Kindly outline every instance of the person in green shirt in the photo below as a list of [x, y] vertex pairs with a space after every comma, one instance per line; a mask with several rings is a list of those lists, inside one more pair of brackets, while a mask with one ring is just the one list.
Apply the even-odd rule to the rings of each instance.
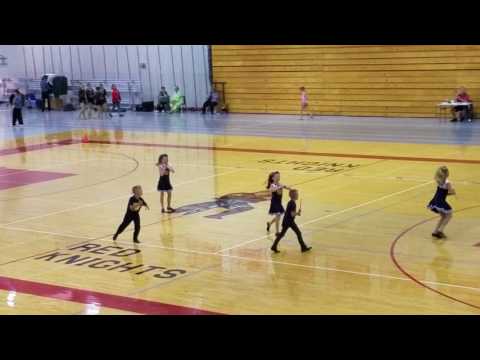
[[171, 113], [180, 111], [182, 105], [184, 100], [183, 95], [180, 90], [178, 86], [175, 86], [173, 95], [170, 98], [170, 103]]

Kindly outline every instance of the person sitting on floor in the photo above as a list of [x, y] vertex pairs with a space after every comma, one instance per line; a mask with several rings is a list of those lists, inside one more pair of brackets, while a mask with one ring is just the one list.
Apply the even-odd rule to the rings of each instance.
[[162, 85], [158, 98], [158, 111], [160, 112], [164, 111], [167, 112], [171, 109], [170, 108], [169, 102], [170, 104], [170, 98], [168, 93], [167, 92], [165, 87], [163, 86]]
[[[472, 105], [460, 105], [462, 106], [457, 106], [453, 108], [453, 113], [454, 111], [455, 116], [452, 120], [452, 122], [463, 121], [467, 118], [470, 123], [471, 120]], [[470, 103], [472, 102], [464, 87], [458, 89], [456, 96], [455, 101], [459, 103]]]
[[206, 101], [203, 105], [202, 109], [202, 113], [205, 114], [206, 112], [207, 107], [209, 108], [212, 115], [213, 115], [216, 107], [217, 107], [219, 99], [219, 96], [216, 90], [217, 89], [212, 89], [212, 90], [209, 96]]
[[180, 111], [183, 104], [184, 100], [183, 96], [178, 86], [175, 86], [174, 90], [174, 94], [172, 96], [170, 100], [170, 103], [171, 113]]

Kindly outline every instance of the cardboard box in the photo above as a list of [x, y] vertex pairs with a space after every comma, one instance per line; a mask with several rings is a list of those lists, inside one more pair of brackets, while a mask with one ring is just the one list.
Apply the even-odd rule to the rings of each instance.
[[60, 98], [53, 98], [52, 96], [51, 101], [51, 108], [54, 110], [63, 110], [64, 104], [62, 99]]

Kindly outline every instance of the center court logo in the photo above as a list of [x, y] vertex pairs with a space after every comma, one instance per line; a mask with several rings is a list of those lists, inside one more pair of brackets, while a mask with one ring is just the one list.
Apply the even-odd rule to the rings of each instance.
[[247, 193], [237, 193], [227, 194], [210, 201], [183, 206], [176, 209], [176, 212], [185, 215], [189, 215], [209, 211], [215, 209], [222, 209], [224, 210], [216, 214], [205, 216], [205, 218], [222, 220], [226, 216], [242, 213], [254, 209], [253, 204], [270, 200], [270, 195], [268, 191], [259, 191], [261, 192]]

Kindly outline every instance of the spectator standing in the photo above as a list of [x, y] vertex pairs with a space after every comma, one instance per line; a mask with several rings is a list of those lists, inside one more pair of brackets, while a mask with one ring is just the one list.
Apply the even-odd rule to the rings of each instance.
[[46, 111], [45, 110], [45, 101], [47, 101], [48, 111], [51, 111], [51, 102], [50, 98], [52, 90], [52, 85], [49, 83], [47, 75], [44, 75], [41, 80], [40, 84], [41, 90], [42, 108], [42, 112]]
[[22, 108], [24, 107], [25, 103], [25, 96], [17, 89], [16, 89], [14, 94], [11, 95], [9, 101], [10, 99], [10, 104], [13, 108], [12, 115], [12, 126], [15, 127], [18, 120], [19, 124], [19, 125], [23, 126], [23, 121]]
[[[121, 100], [121, 96], [120, 92], [115, 84], [113, 84], [111, 88], [112, 92], [112, 112], [115, 111], [119, 111], [120, 109]], [[112, 117], [112, 115], [113, 114], [109, 113], [109, 116]]]

